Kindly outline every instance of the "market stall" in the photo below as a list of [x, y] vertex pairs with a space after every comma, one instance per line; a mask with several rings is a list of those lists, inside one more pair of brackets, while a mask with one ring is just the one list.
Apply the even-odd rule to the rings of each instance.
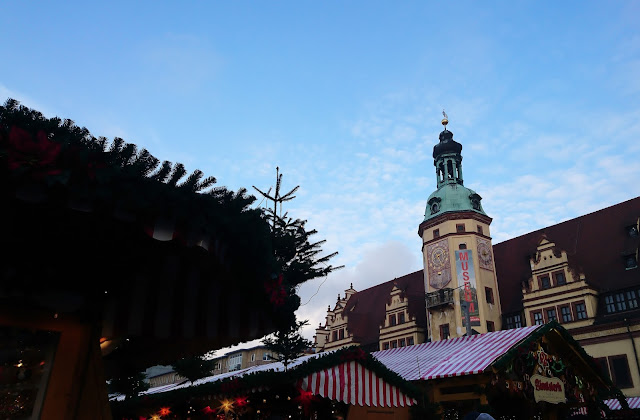
[[554, 322], [543, 325], [495, 332], [434, 342], [413, 346], [377, 352], [372, 355], [405, 379], [423, 387], [432, 402], [440, 404], [444, 418], [464, 417], [465, 413], [472, 411], [488, 412], [496, 417], [511, 418], [532, 418], [536, 416], [546, 419], [566, 418], [577, 408], [600, 413], [605, 407], [604, 400], [613, 396], [623, 396], [600, 371], [597, 365], [559, 324]]
[[196, 171], [189, 176], [182, 165], [159, 161], [149, 153], [119, 139], [96, 138], [69, 120], [50, 119], [9, 99], [0, 109], [0, 196], [2, 200], [2, 261], [0, 268], [0, 418], [110, 418], [105, 379], [111, 377], [128, 377], [148, 367], [261, 337], [293, 322], [299, 300], [294, 287], [307, 280], [331, 272], [331, 265], [315, 266], [318, 249], [308, 243], [304, 225], [275, 234], [276, 224], [269, 221], [263, 209], [249, 207], [256, 200], [243, 190], [232, 192], [223, 187], [212, 188], [216, 180]]
[[277, 362], [201, 379], [192, 384], [187, 382], [150, 389], [139, 397], [127, 400], [122, 396], [114, 396], [112, 403], [115, 418], [162, 417], [161, 412], [171, 412], [177, 419], [188, 418], [268, 419], [272, 418], [321, 419], [342, 418], [353, 420], [368, 418], [408, 419], [410, 407], [414, 406], [420, 396], [418, 389], [402, 379], [370, 355], [357, 348], [352, 347], [332, 352], [304, 356], [293, 361], [286, 371], [282, 363]]

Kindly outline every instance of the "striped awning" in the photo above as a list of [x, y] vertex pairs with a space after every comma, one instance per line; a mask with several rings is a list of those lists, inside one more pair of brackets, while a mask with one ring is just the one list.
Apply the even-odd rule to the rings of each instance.
[[355, 361], [350, 361], [332, 367], [332, 368], [312, 373], [301, 381], [301, 388], [316, 395], [353, 405], [383, 407], [401, 407], [414, 405], [415, 401], [407, 396], [397, 387], [388, 383], [373, 372]]
[[462, 337], [376, 352], [372, 354], [388, 368], [394, 371], [406, 380], [410, 381], [443, 378], [481, 373], [511, 348], [537, 330], [540, 326], [528, 327], [494, 332], [466, 337]]
[[[626, 400], [629, 406], [629, 408], [634, 409], [640, 409], [640, 397], [627, 397]], [[610, 409], [613, 410], [621, 410], [622, 408], [620, 402], [616, 399], [608, 399], [610, 400], [605, 400], [605, 402]]]

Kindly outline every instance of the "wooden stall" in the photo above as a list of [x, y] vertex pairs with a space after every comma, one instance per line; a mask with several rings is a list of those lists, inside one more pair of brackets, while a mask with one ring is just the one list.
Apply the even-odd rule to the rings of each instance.
[[146, 151], [117, 139], [112, 142], [93, 137], [86, 129], [75, 126], [71, 120], [50, 119], [9, 99], [0, 109], [0, 190], [2, 223], [0, 277], [0, 417], [55, 419], [79, 418], [110, 419], [105, 377], [125, 377], [154, 364], [171, 363], [183, 356], [194, 355], [264, 336], [293, 321], [299, 301], [294, 287], [314, 275], [323, 275], [323, 269], [304, 273], [291, 272], [290, 266], [309, 266], [308, 261], [287, 266], [276, 254], [270, 226], [262, 210], [249, 207], [255, 198], [223, 188], [210, 189], [215, 181], [196, 171], [184, 179], [187, 171], [179, 164], [161, 163]]
[[440, 404], [444, 418], [461, 418], [470, 411], [487, 412], [496, 418], [515, 419], [525, 419], [537, 417], [545, 419], [557, 419], [569, 417], [576, 411], [598, 413], [607, 409], [604, 400], [613, 396], [623, 398], [621, 394], [601, 372], [596, 364], [559, 324], [554, 322], [544, 325], [494, 332], [466, 337], [462, 337], [373, 353], [375, 357], [405, 379], [421, 386], [432, 402]]
[[277, 362], [206, 378], [190, 383], [174, 384], [151, 389], [137, 398], [126, 400], [121, 396], [114, 396], [113, 409], [116, 418], [131, 418], [159, 416], [161, 412], [170, 412], [178, 419], [189, 418], [193, 419], [217, 417], [229, 419], [339, 419], [357, 420], [362, 419], [384, 419], [405, 420], [409, 418], [409, 411], [419, 397], [419, 390], [390, 370], [370, 355], [357, 348], [352, 347], [332, 352], [304, 356], [292, 362], [286, 371], [282, 363]]

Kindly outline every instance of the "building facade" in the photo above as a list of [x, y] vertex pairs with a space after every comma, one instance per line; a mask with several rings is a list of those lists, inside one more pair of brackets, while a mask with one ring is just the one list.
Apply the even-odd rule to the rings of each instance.
[[[214, 375], [240, 370], [255, 366], [271, 363], [277, 360], [278, 355], [274, 355], [272, 351], [268, 350], [265, 346], [257, 346], [247, 349], [242, 349], [214, 358], [214, 368], [211, 374]], [[176, 373], [171, 366], [157, 366], [147, 370], [146, 372], [150, 387], [154, 387], [182, 382], [188, 380]]]
[[627, 396], [640, 396], [640, 271], [638, 264], [640, 217], [640, 197], [493, 245], [490, 232], [491, 219], [483, 210], [480, 195], [464, 186], [462, 167], [462, 145], [455, 141], [444, 119], [444, 128], [433, 151], [437, 190], [428, 197], [424, 219], [417, 230], [422, 240], [424, 269], [358, 292], [351, 286], [328, 312], [325, 321], [316, 331], [316, 351], [324, 351], [356, 344], [368, 350], [391, 348], [502, 329], [523, 327], [555, 321], [560, 322], [599, 364], [603, 370]]

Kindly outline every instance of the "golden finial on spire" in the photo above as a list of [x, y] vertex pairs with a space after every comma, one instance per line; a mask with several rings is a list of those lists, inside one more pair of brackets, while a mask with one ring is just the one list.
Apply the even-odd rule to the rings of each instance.
[[444, 118], [443, 118], [441, 122], [445, 129], [446, 131], [446, 127], [449, 121], [448, 122], [448, 117], [444, 109], [443, 109], [442, 113]]

